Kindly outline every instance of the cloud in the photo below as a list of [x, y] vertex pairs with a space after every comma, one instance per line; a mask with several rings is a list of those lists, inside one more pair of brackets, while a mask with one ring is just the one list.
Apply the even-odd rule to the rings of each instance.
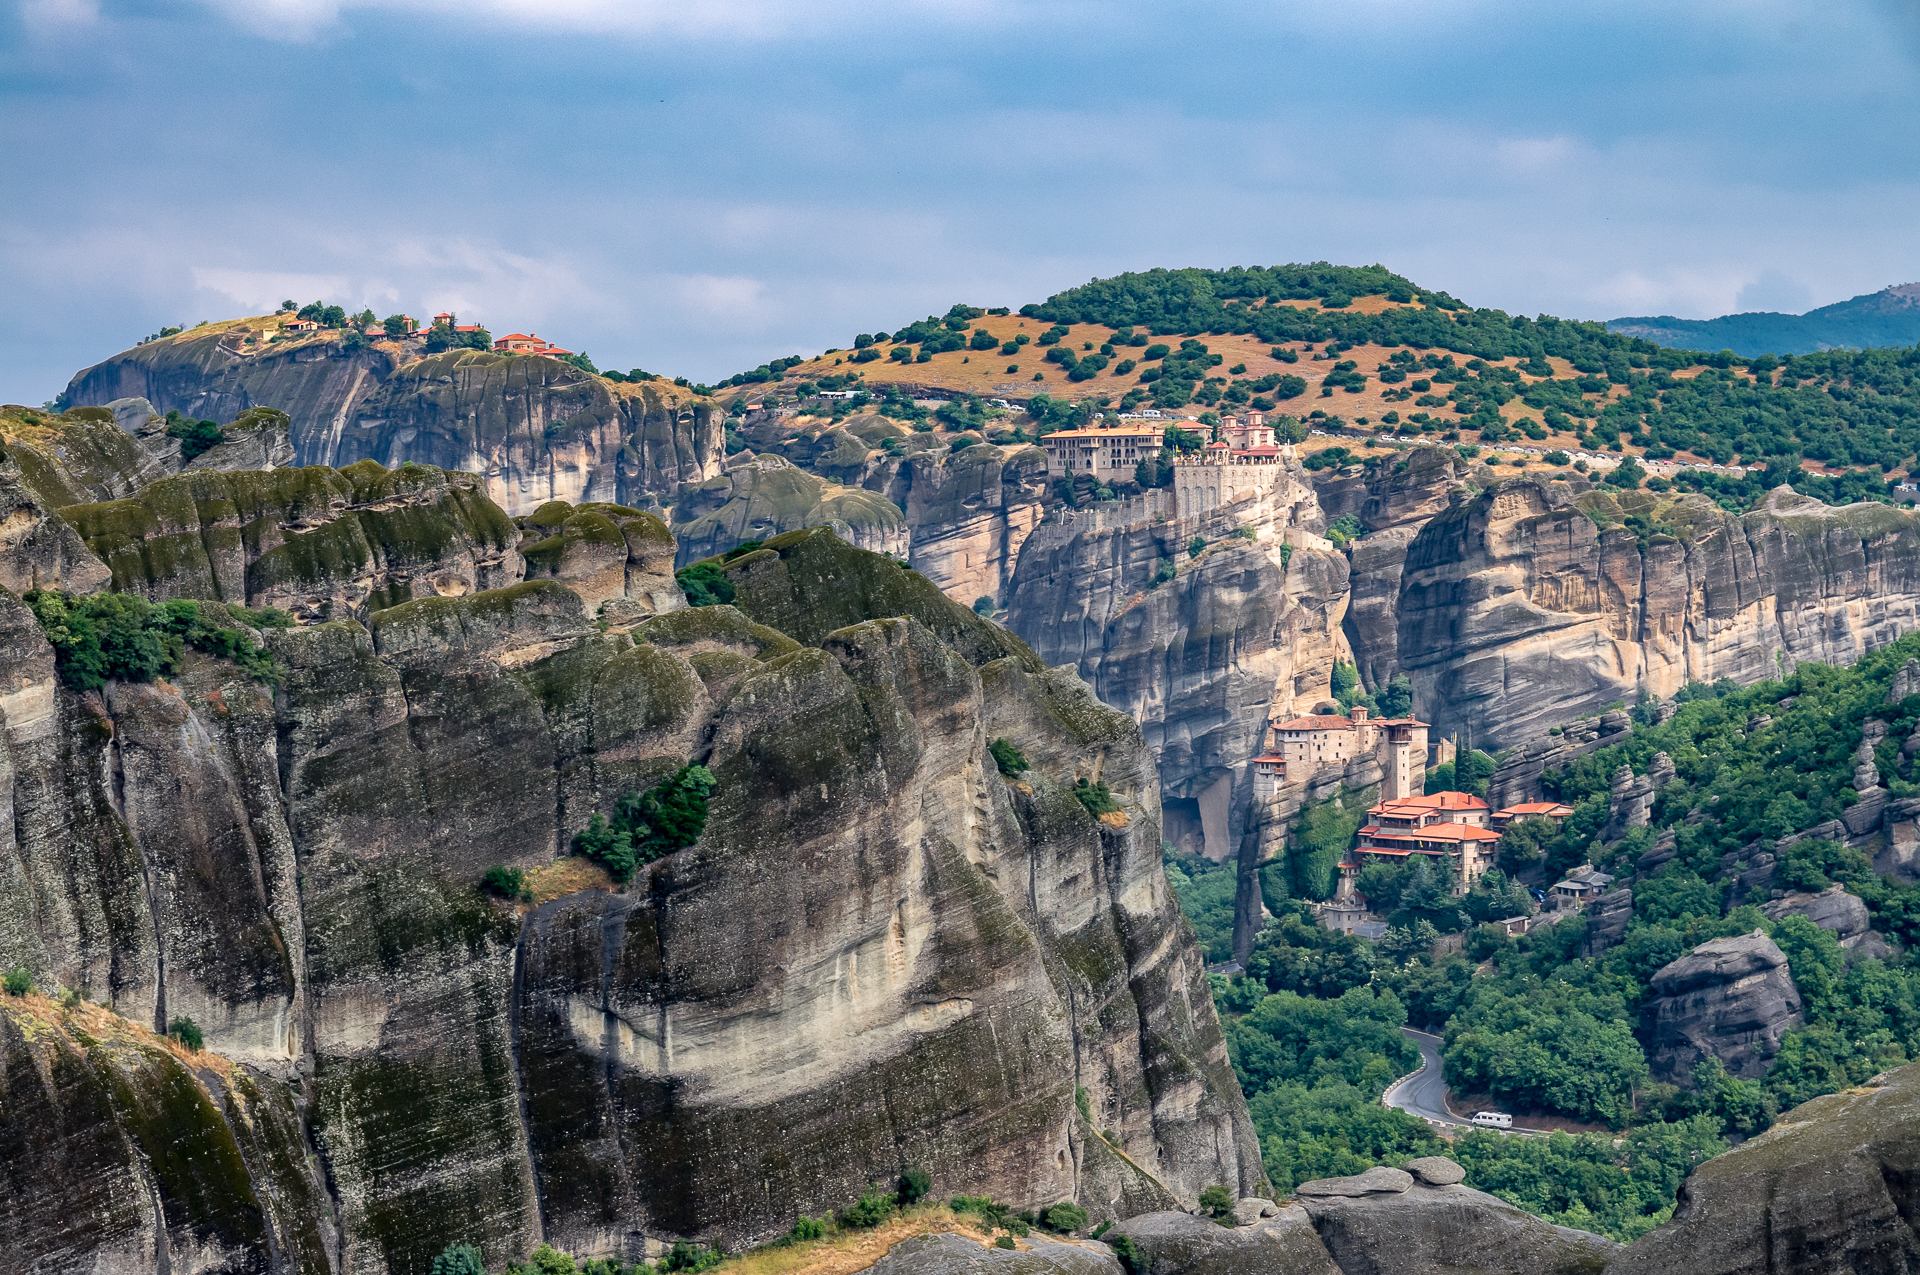
[[[846, 0], [800, 3], [795, 0], [703, 0], [691, 4], [678, 0], [200, 0], [246, 30], [274, 39], [303, 42], [328, 33], [352, 12], [405, 14], [457, 20], [464, 27], [479, 25], [582, 34], [637, 36], [666, 34], [697, 37], [763, 39], [823, 33], [874, 20], [873, 6]], [[1025, 7], [1012, 0], [897, 0], [885, 9], [888, 23], [925, 18], [945, 24], [969, 24], [1006, 19]], [[56, 4], [78, 0], [39, 0]]]
[[341, 298], [349, 288], [346, 275], [251, 270], [196, 266], [190, 269], [195, 290], [211, 294], [247, 311], [271, 311], [283, 300], [291, 298], [302, 303], [321, 298]]

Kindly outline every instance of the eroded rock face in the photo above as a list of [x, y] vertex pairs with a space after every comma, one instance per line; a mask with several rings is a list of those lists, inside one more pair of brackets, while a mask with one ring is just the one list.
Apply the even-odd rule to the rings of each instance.
[[55, 1275], [165, 1270], [280, 1271], [325, 1275], [332, 1270], [322, 1204], [324, 1189], [307, 1161], [295, 1099], [286, 1086], [215, 1057], [187, 1054], [93, 1006], [64, 1012], [41, 997], [0, 999], [0, 1227], [8, 1257], [17, 1267]]
[[76, 374], [66, 392], [72, 404], [99, 405], [138, 396], [158, 411], [228, 422], [255, 406], [286, 411], [298, 464], [343, 467], [368, 458], [394, 469], [408, 462], [478, 474], [486, 496], [514, 515], [553, 500], [617, 503], [637, 507], [718, 472], [725, 438], [718, 407], [659, 381], [616, 385], [550, 358], [461, 350], [426, 356], [421, 342], [385, 343], [350, 353], [331, 333], [244, 353], [228, 333], [188, 334], [139, 346]]
[[[1401, 584], [1398, 624], [1399, 662], [1414, 680], [1416, 702], [1443, 733], [1471, 726], [1477, 741], [1514, 742], [1544, 735], [1547, 728], [1644, 689], [1665, 698], [1690, 681], [1729, 677], [1746, 684], [1777, 673], [1773, 658], [1849, 663], [1915, 625], [1920, 602], [1920, 518], [1876, 503], [1831, 508], [1781, 487], [1754, 513], [1734, 517], [1701, 496], [1589, 493], [1576, 499], [1563, 485], [1524, 477], [1508, 481], [1429, 520], [1409, 550]], [[1624, 521], [1643, 516], [1654, 529], [1643, 546]]]
[[1003, 1249], [958, 1234], [931, 1234], [912, 1238], [897, 1244], [871, 1268], [875, 1275], [1123, 1275], [1123, 1268], [1104, 1245], [1059, 1242], [1034, 1236], [1016, 1250]]
[[1319, 1237], [1306, 1210], [1296, 1205], [1276, 1210], [1273, 1216], [1247, 1226], [1224, 1228], [1208, 1219], [1177, 1212], [1156, 1212], [1128, 1219], [1115, 1228], [1113, 1235], [1131, 1237], [1146, 1261], [1138, 1275], [1343, 1275]]
[[906, 558], [911, 538], [902, 511], [889, 499], [873, 492], [831, 484], [776, 456], [765, 456], [734, 466], [726, 473], [703, 482], [683, 484], [675, 499], [672, 528], [678, 543], [678, 566], [721, 553], [743, 543], [816, 526], [831, 526], [844, 539], [860, 548]]
[[1803, 1021], [1802, 1007], [1783, 952], [1760, 930], [1751, 934], [1710, 941], [1655, 973], [1642, 1012], [1649, 1064], [1655, 1078], [1669, 1083], [1689, 1084], [1694, 1066], [1712, 1056], [1724, 1063], [1729, 1074], [1739, 1078], [1756, 1078], [1766, 1073], [1784, 1035]]
[[[1346, 650], [1341, 628], [1347, 592], [1346, 560], [1310, 531], [1320, 524], [1317, 504], [1303, 471], [1266, 496], [1250, 497], [1196, 519], [1155, 519], [1153, 504], [1142, 503], [1130, 521], [1127, 510], [1094, 510], [1039, 527], [1024, 546], [1009, 617], [1009, 625], [1049, 664], [1072, 663], [1105, 702], [1134, 714], [1155, 752], [1165, 796], [1181, 803], [1171, 821], [1202, 829], [1203, 852], [1218, 862], [1237, 851], [1251, 800], [1251, 759], [1260, 754], [1267, 717], [1305, 710], [1329, 696], [1332, 662]], [[1215, 547], [1164, 584], [1149, 588], [1159, 562], [1189, 564], [1188, 543], [1197, 535]]]
[[[846, 1202], [905, 1163], [929, 1169], [939, 1192], [989, 1194], [1027, 1208], [1070, 1198], [1107, 1217], [1176, 1206], [1218, 1181], [1247, 1194], [1262, 1181], [1259, 1154], [1194, 949], [1160, 870], [1158, 783], [1136, 725], [914, 573], [817, 531], [781, 538], [729, 566], [743, 607], [676, 611], [600, 632], [576, 591], [547, 579], [261, 635], [286, 670], [276, 695], [198, 654], [176, 679], [82, 695], [54, 688], [51, 652], [22, 604], [0, 598], [0, 689], [6, 729], [0, 829], [0, 965], [27, 964], [43, 988], [79, 987], [145, 1025], [191, 1013], [213, 1050], [298, 1087], [338, 1224], [335, 1270], [412, 1271], [454, 1239], [479, 1243], [492, 1265], [546, 1240], [576, 1252], [639, 1257], [644, 1240], [689, 1236], [737, 1249]], [[694, 758], [720, 780], [700, 843], [642, 868], [626, 892], [569, 892], [522, 914], [476, 888], [487, 867], [549, 864], [590, 817]], [[1099, 772], [1126, 813], [1097, 822], [1071, 794], [1073, 778]], [[1033, 768], [1010, 781], [986, 757], [988, 739], [1013, 739]], [[293, 1269], [252, 1239], [232, 1269]], [[1085, 1087], [1093, 1124], [1078, 1117], [1075, 1084]], [[51, 1171], [28, 1149], [22, 1172]]]
[[1628, 1246], [1608, 1268], [1609, 1275], [1641, 1275], [1683, 1271], [1690, 1275], [1808, 1275], [1844, 1272], [1913, 1270], [1920, 1262], [1920, 1236], [1913, 1225], [1920, 1208], [1920, 1066], [1908, 1065], [1873, 1080], [1863, 1089], [1817, 1098], [1784, 1114], [1769, 1131], [1700, 1166], [1681, 1187], [1673, 1220]]
[[231, 473], [197, 471], [153, 482], [128, 499], [68, 507], [63, 514], [112, 574], [113, 587], [159, 600], [180, 597], [277, 606], [309, 620], [362, 614], [418, 596], [467, 594], [517, 583], [524, 573], [517, 530], [471, 476], [411, 464], [390, 472], [369, 461], [338, 471], [317, 467]]

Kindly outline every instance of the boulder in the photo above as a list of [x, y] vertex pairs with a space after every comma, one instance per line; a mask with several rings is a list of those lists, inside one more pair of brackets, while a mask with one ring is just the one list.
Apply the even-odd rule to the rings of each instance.
[[1911, 1064], [1870, 1080], [1866, 1086], [1813, 1100], [1783, 1114], [1771, 1130], [1698, 1167], [1682, 1186], [1673, 1219], [1619, 1253], [1606, 1275], [1799, 1275], [1910, 1271], [1920, 1268], [1920, 1237], [1913, 1220], [1920, 1216], [1920, 1064]]
[[1077, 1244], [1032, 1237], [1015, 1249], [1004, 1249], [962, 1234], [924, 1234], [896, 1243], [871, 1269], [872, 1275], [1122, 1275], [1122, 1267], [1105, 1245], [1095, 1243]]
[[1405, 1191], [1302, 1198], [1302, 1206], [1311, 1218], [1320, 1239], [1344, 1275], [1598, 1275], [1620, 1247], [1601, 1237], [1546, 1222], [1492, 1196], [1461, 1185], [1427, 1185], [1423, 1182]]
[[1180, 1212], [1154, 1212], [1130, 1218], [1113, 1229], [1108, 1238], [1124, 1236], [1132, 1240], [1145, 1260], [1133, 1275], [1342, 1275], [1302, 1206], [1276, 1207], [1274, 1216], [1247, 1226], [1224, 1228], [1207, 1219]]
[[1793, 915], [1804, 916], [1820, 928], [1834, 932], [1843, 946], [1852, 946], [1871, 929], [1871, 919], [1864, 901], [1845, 890], [1844, 886], [1836, 884], [1818, 893], [1792, 893], [1762, 905], [1762, 912], [1770, 920], [1777, 921]]
[[1250, 1226], [1265, 1218], [1275, 1216], [1278, 1212], [1280, 1207], [1271, 1200], [1255, 1196], [1247, 1196], [1236, 1201], [1232, 1211], [1237, 1226]]
[[1410, 1160], [1403, 1167], [1420, 1181], [1430, 1185], [1440, 1186], [1457, 1184], [1464, 1180], [1466, 1170], [1454, 1160], [1440, 1156], [1428, 1156]]
[[1709, 1057], [1719, 1058], [1734, 1077], [1755, 1078], [1765, 1074], [1786, 1033], [1803, 1022], [1802, 1006], [1783, 953], [1762, 930], [1708, 942], [1656, 972], [1650, 983], [1651, 993], [1642, 1009], [1642, 1032], [1654, 1078], [1671, 1083], [1689, 1084], [1694, 1066]]
[[1378, 1193], [1399, 1193], [1407, 1191], [1413, 1184], [1413, 1176], [1405, 1171], [1385, 1166], [1375, 1166], [1358, 1175], [1314, 1180], [1301, 1184], [1295, 1188], [1295, 1194], [1303, 1198], [1316, 1197], [1358, 1197]]

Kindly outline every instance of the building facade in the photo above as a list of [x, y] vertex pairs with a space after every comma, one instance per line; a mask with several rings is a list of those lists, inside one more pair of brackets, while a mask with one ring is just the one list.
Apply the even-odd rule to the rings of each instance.
[[1485, 800], [1467, 793], [1448, 791], [1420, 797], [1385, 799], [1368, 811], [1368, 822], [1358, 830], [1356, 845], [1341, 865], [1343, 875], [1357, 875], [1369, 861], [1406, 862], [1417, 856], [1425, 857], [1448, 878], [1454, 895], [1463, 895], [1496, 861], [1495, 848], [1500, 834], [1490, 827], [1491, 811]]
[[1355, 758], [1372, 755], [1382, 770], [1382, 800], [1416, 797], [1424, 791], [1428, 724], [1411, 717], [1373, 720], [1365, 707], [1356, 706], [1346, 716], [1322, 714], [1269, 722], [1265, 755], [1255, 759], [1256, 794], [1260, 796], [1263, 777], [1274, 790], [1289, 779], [1305, 779], [1325, 765], [1343, 765]]
[[1085, 474], [1105, 482], [1133, 480], [1139, 461], [1157, 456], [1162, 446], [1163, 430], [1156, 426], [1123, 425], [1107, 429], [1080, 429], [1057, 431], [1041, 438], [1040, 443], [1047, 456], [1048, 479], [1070, 478]]

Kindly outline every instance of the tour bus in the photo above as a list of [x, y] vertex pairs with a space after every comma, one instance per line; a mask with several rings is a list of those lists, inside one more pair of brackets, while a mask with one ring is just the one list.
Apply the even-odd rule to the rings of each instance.
[[1476, 1126], [1499, 1128], [1512, 1128], [1513, 1118], [1510, 1114], [1492, 1111], [1479, 1111], [1472, 1116], [1471, 1121]]

